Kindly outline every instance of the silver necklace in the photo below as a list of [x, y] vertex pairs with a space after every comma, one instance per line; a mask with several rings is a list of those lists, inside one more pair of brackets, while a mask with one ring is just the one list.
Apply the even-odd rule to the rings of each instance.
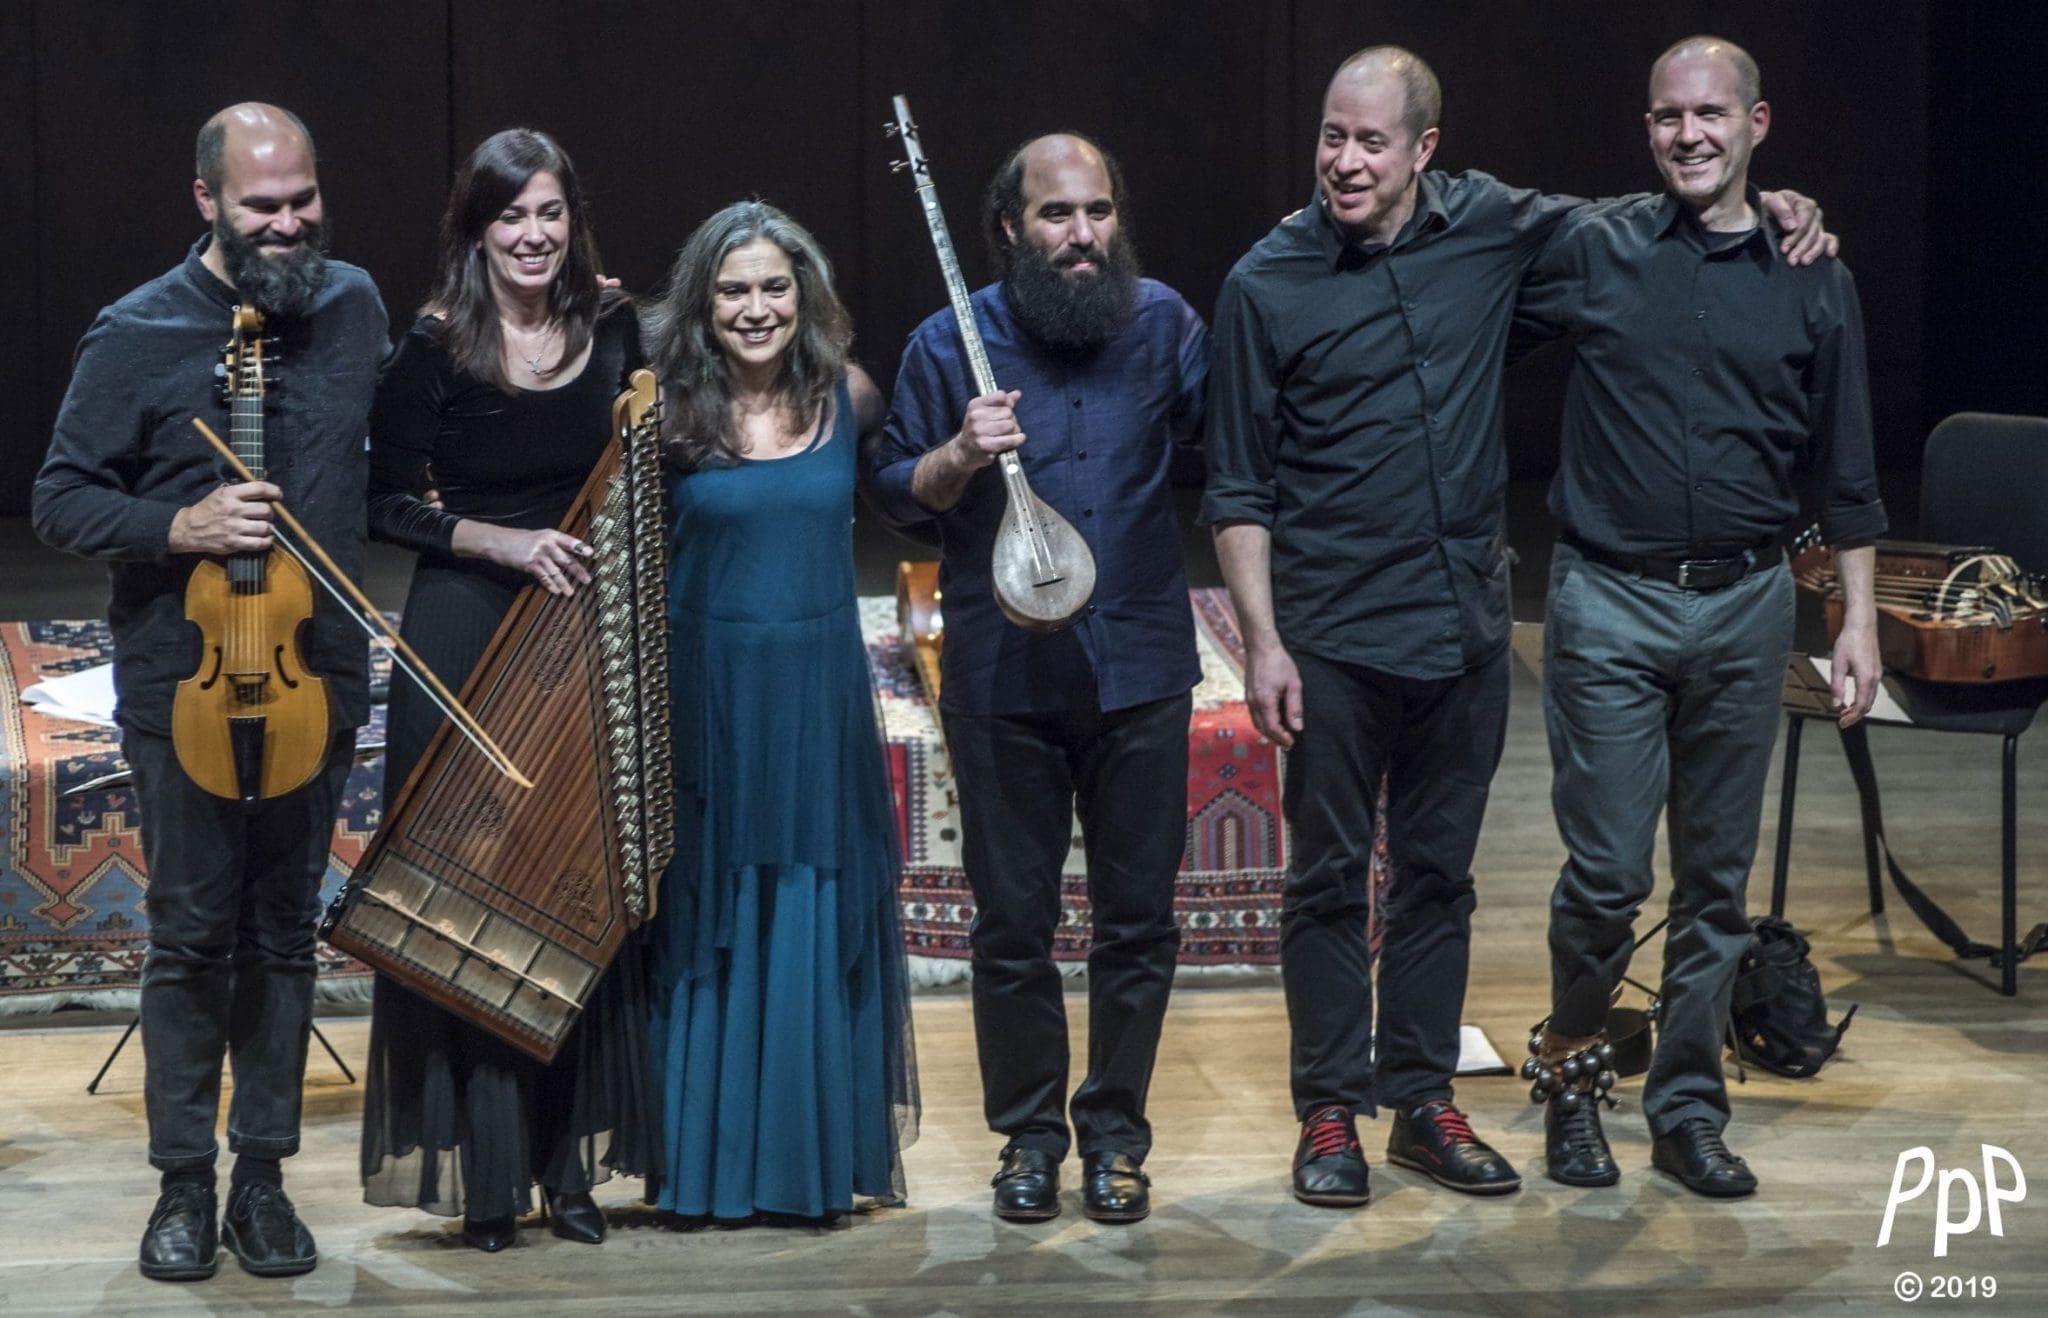
[[543, 375], [542, 362], [545, 358], [556, 327], [555, 322], [550, 321], [542, 330], [538, 351], [529, 354], [515, 347], [514, 351], [527, 365], [531, 374], [538, 376]]

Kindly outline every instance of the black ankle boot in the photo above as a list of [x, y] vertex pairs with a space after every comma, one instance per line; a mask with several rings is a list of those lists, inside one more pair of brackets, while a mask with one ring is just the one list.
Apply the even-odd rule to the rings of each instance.
[[[1566, 1091], [1545, 1102], [1546, 1171], [1550, 1179], [1567, 1185], [1588, 1187], [1617, 1185], [1620, 1174], [1602, 1130], [1598, 1103], [1573, 1091]], [[1580, 1100], [1566, 1108], [1566, 1099]]]
[[1612, 1186], [1619, 1181], [1619, 1172], [1601, 1127], [1599, 1106], [1617, 1104], [1608, 1094], [1617, 1079], [1613, 1067], [1614, 1050], [1603, 1035], [1551, 1066], [1543, 1061], [1541, 1028], [1530, 1038], [1530, 1057], [1523, 1062], [1522, 1075], [1532, 1081], [1531, 1100], [1545, 1105], [1546, 1171], [1550, 1179], [1567, 1185], [1587, 1187]]

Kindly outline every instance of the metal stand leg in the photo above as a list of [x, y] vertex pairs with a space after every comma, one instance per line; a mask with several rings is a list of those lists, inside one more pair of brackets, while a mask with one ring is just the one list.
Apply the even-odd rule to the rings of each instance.
[[1774, 917], [1782, 918], [1787, 898], [1788, 874], [1800, 746], [1804, 720], [1795, 716], [1788, 716], [1781, 789], [1781, 801], [1776, 846], [1771, 912]]
[[[87, 1094], [96, 1094], [97, 1088], [120, 1053], [139, 1026], [139, 1016], [135, 1021], [131, 1021], [93, 1078], [86, 1088]], [[357, 1077], [314, 1022], [310, 1027], [312, 1035], [318, 1041], [341, 1071], [348, 1083], [356, 1083]]]
[[131, 1021], [91, 1081], [86, 1087], [87, 1094], [95, 1094], [98, 1086], [123, 1048], [139, 1026], [139, 1014], [136, 1020]]
[[356, 1083], [356, 1076], [334, 1048], [328, 1039], [315, 1023], [310, 1023], [311, 1034], [322, 1046], [343, 1074], [348, 1083]]
[[2017, 737], [2008, 735], [2003, 740], [2002, 807], [2002, 923], [2004, 958], [2001, 974], [2001, 993], [2006, 996], [2016, 996], [2016, 975], [2018, 962], [2016, 896], [2016, 749]]
[[[1873, 771], [1869, 793], [1864, 792], [1859, 784], [1858, 794], [1866, 864], [1866, 876], [1872, 915], [1883, 914], [1885, 907], [1885, 899], [1880, 867], [1879, 836], [1883, 829], [1880, 805]], [[1860, 722], [1840, 731], [1846, 754], [1855, 754], [1850, 745], [1855, 743], [1866, 763], [1870, 759], [1867, 747], [1867, 728]]]

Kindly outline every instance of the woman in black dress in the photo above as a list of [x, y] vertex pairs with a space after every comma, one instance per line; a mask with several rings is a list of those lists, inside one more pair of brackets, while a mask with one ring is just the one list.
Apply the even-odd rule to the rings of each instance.
[[[383, 372], [371, 421], [370, 527], [374, 537], [412, 549], [420, 555], [405, 606], [403, 635], [451, 689], [460, 688], [520, 590], [530, 584], [567, 596], [589, 584], [588, 547], [555, 529], [610, 438], [610, 406], [628, 374], [643, 364], [633, 307], [623, 295], [602, 288], [595, 245], [571, 162], [547, 134], [514, 128], [483, 141], [458, 172], [441, 226], [437, 287]], [[552, 1065], [545, 1066], [386, 978], [376, 983], [363, 1120], [362, 1167], [366, 1202], [463, 1216], [465, 1238], [487, 1252], [511, 1245], [538, 1181], [554, 1235], [595, 1243], [606, 1230], [590, 1191], [613, 1173], [642, 1176], [658, 1166], [652, 1087], [645, 1060], [647, 1015], [635, 941], [629, 939]], [[394, 686], [389, 712], [385, 796], [395, 797], [441, 723], [439, 711], [411, 686]]]

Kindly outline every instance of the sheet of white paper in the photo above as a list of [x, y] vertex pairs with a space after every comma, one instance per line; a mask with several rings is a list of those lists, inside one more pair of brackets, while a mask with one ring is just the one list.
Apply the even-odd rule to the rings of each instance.
[[1456, 1075], [1507, 1074], [1511, 1071], [1479, 1027], [1467, 1024], [1460, 1027], [1460, 1050]]
[[73, 673], [46, 679], [31, 686], [21, 693], [20, 699], [46, 716], [104, 726], [113, 726], [115, 699], [112, 664], [104, 664]]
[[[1880, 722], [1911, 723], [1911, 718], [1880, 682], [1879, 692], [1868, 718]], [[1817, 655], [1811, 657], [1810, 662], [1824, 681], [1832, 681], [1830, 657]]]

